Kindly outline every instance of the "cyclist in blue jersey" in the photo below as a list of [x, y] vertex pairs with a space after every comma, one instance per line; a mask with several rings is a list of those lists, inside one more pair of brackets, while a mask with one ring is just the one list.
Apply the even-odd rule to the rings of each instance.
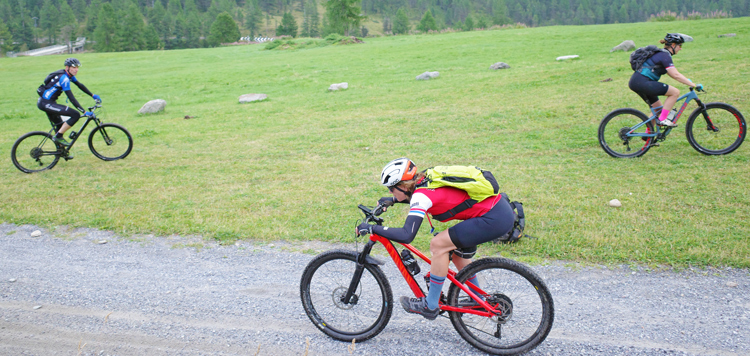
[[[662, 75], [667, 74], [675, 80], [692, 88], [703, 89], [701, 84], [695, 84], [678, 71], [673, 64], [672, 57], [680, 51], [683, 43], [692, 41], [692, 37], [683, 34], [675, 33], [668, 33], [665, 38], [659, 41], [664, 45], [664, 50], [657, 52], [644, 62], [641, 71], [634, 72], [629, 82], [629, 88], [636, 93], [648, 104], [654, 109], [662, 108], [658, 118], [658, 124], [673, 127], [677, 126], [669, 115], [680, 94], [679, 89], [669, 85], [659, 82]], [[658, 96], [667, 96], [663, 105]]]
[[[83, 84], [79, 82], [75, 76], [78, 72], [81, 62], [75, 58], [67, 58], [64, 63], [64, 69], [59, 70], [49, 74], [42, 85], [37, 90], [40, 97], [37, 104], [38, 108], [46, 113], [49, 119], [57, 131], [55, 136], [53, 136], [53, 141], [69, 147], [69, 143], [63, 138], [63, 134], [77, 122], [82, 114], [86, 116], [91, 116], [92, 112], [86, 112], [76, 99], [71, 91], [70, 82], [74, 83], [81, 90], [97, 101], [102, 101], [99, 96], [91, 93]], [[73, 108], [65, 105], [61, 105], [56, 102], [59, 97], [64, 91]]]

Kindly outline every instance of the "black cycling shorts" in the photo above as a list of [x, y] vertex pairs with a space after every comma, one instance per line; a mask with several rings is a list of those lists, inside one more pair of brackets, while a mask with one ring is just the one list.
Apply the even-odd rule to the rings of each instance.
[[659, 101], [659, 96], [664, 96], [667, 92], [669, 87], [668, 85], [651, 79], [637, 72], [635, 72], [631, 77], [629, 83], [629, 88], [636, 93], [650, 106], [658, 101]]
[[[38, 108], [46, 113], [50, 121], [57, 130], [59, 130], [63, 122], [67, 123], [69, 126], [73, 126], [79, 119], [81, 115], [80, 112], [73, 108], [55, 103], [57, 102], [45, 100], [41, 98], [38, 101]], [[63, 117], [67, 117], [67, 119], [63, 119]]]
[[461, 248], [472, 247], [498, 238], [506, 234], [513, 228], [515, 220], [515, 214], [507, 200], [502, 199], [490, 210], [481, 216], [465, 220], [448, 229], [449, 235], [451, 240], [456, 247]]

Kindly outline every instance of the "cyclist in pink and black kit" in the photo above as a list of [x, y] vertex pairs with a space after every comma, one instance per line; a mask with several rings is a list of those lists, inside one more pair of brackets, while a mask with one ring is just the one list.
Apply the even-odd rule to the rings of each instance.
[[[692, 41], [692, 36], [676, 33], [669, 33], [659, 42], [664, 45], [664, 49], [654, 54], [644, 62], [641, 70], [633, 73], [629, 82], [629, 88], [636, 93], [648, 104], [654, 109], [662, 108], [657, 123], [661, 125], [673, 127], [677, 126], [669, 115], [680, 94], [679, 89], [659, 81], [662, 75], [667, 74], [675, 80], [692, 88], [702, 91], [704, 87], [700, 84], [695, 84], [676, 69], [671, 58], [680, 51], [683, 43]], [[667, 96], [663, 106], [658, 96]]]
[[[500, 195], [490, 197], [464, 210], [456, 208], [470, 198], [465, 191], [452, 187], [426, 188], [424, 172], [417, 172], [416, 164], [407, 158], [400, 158], [388, 163], [381, 173], [381, 184], [387, 186], [393, 196], [381, 198], [379, 204], [389, 206], [395, 203], [409, 203], [411, 207], [403, 228], [392, 228], [364, 223], [357, 226], [357, 233], [361, 235], [374, 233], [393, 241], [404, 243], [412, 243], [426, 215], [429, 214], [439, 221], [464, 220], [437, 235], [430, 242], [432, 261], [430, 272], [430, 287], [426, 298], [401, 297], [400, 302], [407, 312], [421, 315], [430, 320], [434, 320], [439, 312], [439, 297], [448, 272], [451, 259], [459, 271], [470, 263], [478, 245], [499, 238], [507, 233], [514, 227], [515, 215], [507, 199], [502, 199]], [[468, 280], [479, 286], [475, 276]]]

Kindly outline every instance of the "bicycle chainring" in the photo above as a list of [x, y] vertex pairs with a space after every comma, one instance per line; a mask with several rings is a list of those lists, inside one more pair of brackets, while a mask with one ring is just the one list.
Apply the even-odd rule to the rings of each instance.
[[41, 148], [37, 147], [31, 149], [30, 154], [31, 158], [35, 159], [36, 161], [42, 155], [43, 151]]

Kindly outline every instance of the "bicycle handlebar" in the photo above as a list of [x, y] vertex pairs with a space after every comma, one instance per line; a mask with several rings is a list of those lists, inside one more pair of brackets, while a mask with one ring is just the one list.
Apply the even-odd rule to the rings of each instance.
[[361, 211], [365, 214], [365, 218], [364, 222], [368, 223], [370, 222], [374, 222], [379, 225], [380, 225], [385, 221], [378, 216], [383, 213], [386, 206], [380, 204], [373, 208], [368, 207], [361, 204], [357, 205]]

